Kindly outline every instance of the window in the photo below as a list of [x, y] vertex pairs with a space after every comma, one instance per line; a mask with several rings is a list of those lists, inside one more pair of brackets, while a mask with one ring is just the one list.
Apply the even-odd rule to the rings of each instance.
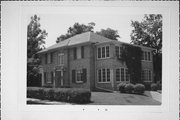
[[76, 79], [76, 83], [84, 82], [82, 80], [82, 70], [77, 70], [76, 73], [77, 78]]
[[44, 80], [45, 84], [47, 80], [47, 76], [45, 71], [44, 73]]
[[80, 46], [82, 47], [78, 47], [73, 49], [74, 59], [79, 59], [84, 58], [84, 46]]
[[51, 84], [52, 82], [52, 77], [51, 79], [52, 75], [51, 77], [51, 72], [47, 72], [49, 73], [46, 73], [46, 83]]
[[84, 58], [84, 46], [81, 46], [81, 58]]
[[105, 47], [102, 47], [102, 58], [105, 58]]
[[49, 52], [48, 57], [48, 64], [51, 63], [51, 56]]
[[116, 81], [129, 81], [130, 79], [129, 75], [128, 70], [127, 68], [120, 68], [116, 69]]
[[53, 63], [53, 52], [51, 52], [50, 55], [50, 63]]
[[47, 52], [45, 55], [45, 64], [47, 64]]
[[106, 83], [110, 82], [110, 69], [104, 68], [102, 69], [98, 69], [97, 72], [97, 79], [99, 83]]
[[116, 69], [116, 81], [120, 81], [120, 69]]
[[65, 54], [62, 53], [58, 54], [58, 65], [64, 65], [64, 55]]
[[73, 51], [73, 55], [74, 59], [78, 59], [77, 58], [76, 48], [74, 48]]
[[106, 57], [109, 57], [109, 46], [106, 46]]
[[102, 58], [106, 58], [110, 57], [110, 50], [109, 46], [105, 46], [103, 47], [99, 47], [97, 50], [97, 57], [98, 59]]
[[77, 70], [72, 70], [72, 82], [75, 83], [85, 83], [87, 80], [87, 73], [86, 69], [81, 69]]
[[101, 48], [98, 48], [98, 58], [101, 58]]
[[122, 49], [124, 49], [120, 46], [115, 46], [115, 52], [117, 57], [120, 58], [121, 57]]
[[151, 52], [145, 51], [143, 51], [142, 56], [142, 60], [147, 61], [151, 61]]
[[152, 74], [151, 70], [145, 69], [146, 70], [142, 70], [141, 75], [141, 79], [145, 82], [151, 82], [152, 80]]
[[54, 73], [55, 72], [51, 71], [51, 83], [53, 83], [54, 77]]

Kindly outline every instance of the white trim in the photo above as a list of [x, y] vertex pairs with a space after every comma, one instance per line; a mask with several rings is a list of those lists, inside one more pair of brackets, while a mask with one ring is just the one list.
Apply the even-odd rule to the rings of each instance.
[[[97, 47], [97, 59], [101, 59], [105, 59], [110, 58], [110, 45], [104, 45], [104, 46]], [[105, 48], [105, 57], [102, 57], [102, 48], [104, 47]], [[99, 47], [101, 51], [101, 54], [100, 58], [98, 56], [98, 51]], [[109, 57], [106, 56], [107, 55], [107, 51], [106, 47], [109, 47]]]
[[[107, 83], [111, 83], [111, 72], [110, 75], [110, 81], [107, 81], [107, 69], [112, 70], [109, 68], [100, 68], [102, 69], [97, 69], [97, 83]], [[105, 69], [105, 82], [103, 80], [103, 69]], [[99, 82], [99, 70], [101, 70], [101, 82]]]
[[[58, 66], [64, 65], [64, 53], [60, 53], [58, 54]], [[63, 57], [61, 58], [62, 61], [60, 62], [60, 57]], [[63, 60], [62, 59], [63, 59]], [[62, 62], [63, 61], [63, 62]]]
[[[117, 83], [120, 82], [130, 82], [130, 79], [128, 77], [128, 81], [126, 81], [126, 70], [128, 70], [128, 68], [124, 67], [118, 67], [120, 68], [116, 68], [115, 70], [119, 69], [119, 73], [120, 81], [118, 81], [116, 80]], [[124, 81], [121, 80], [121, 68], [125, 69], [124, 70]], [[117, 76], [117, 75], [116, 74], [116, 76]]]

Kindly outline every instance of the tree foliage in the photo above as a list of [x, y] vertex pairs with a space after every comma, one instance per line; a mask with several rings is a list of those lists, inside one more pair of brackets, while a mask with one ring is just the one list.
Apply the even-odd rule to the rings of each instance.
[[36, 85], [40, 84], [40, 74], [38, 72], [38, 67], [40, 63], [40, 59], [39, 58], [36, 54], [36, 53], [44, 48], [45, 40], [44, 42], [45, 37], [46, 39], [47, 33], [46, 31], [41, 29], [40, 20], [40, 19], [37, 15], [33, 15], [35, 16], [32, 16], [30, 22], [27, 27], [27, 85], [30, 86], [38, 86]]
[[[93, 22], [89, 23], [88, 25], [76, 23], [71, 27], [68, 28], [67, 33], [63, 35], [63, 34], [58, 37], [56, 41], [56, 43], [60, 43], [59, 42], [69, 38], [76, 35], [77, 34], [79, 34], [90, 31], [90, 32], [94, 32], [94, 29], [95, 23]], [[118, 35], [118, 31], [116, 30], [110, 29], [112, 28], [109, 28], [105, 29], [101, 29], [101, 31], [97, 31], [96, 33], [100, 35], [113, 40], [117, 40], [120, 36]]]
[[114, 40], [119, 40], [117, 39], [121, 37], [118, 35], [118, 31], [116, 30], [110, 29], [112, 28], [108, 28], [106, 29], [100, 29], [102, 30], [98, 32], [98, 30], [96, 33], [107, 38]]
[[96, 24], [92, 22], [87, 25], [76, 23], [71, 27], [69, 27], [66, 34], [65, 35], [61, 35], [57, 38], [56, 43], [60, 43], [59, 42], [69, 38], [77, 34], [79, 34], [90, 31], [93, 32], [93, 30], [95, 25]]
[[143, 20], [141, 22], [137, 21], [132, 21], [131, 25], [134, 29], [132, 30], [131, 37], [131, 42], [134, 44], [141, 45], [153, 48], [156, 50], [154, 51], [153, 52], [153, 59], [154, 67], [155, 77], [155, 81], [157, 81], [161, 80], [162, 72], [162, 15], [160, 14], [152, 14], [148, 15], [145, 15]]
[[123, 48], [121, 56], [121, 60], [125, 61], [127, 66], [130, 77], [130, 82], [135, 84], [136, 83], [142, 83], [141, 78], [141, 59], [142, 51], [140, 47], [138, 47], [126, 44], [122, 44]]

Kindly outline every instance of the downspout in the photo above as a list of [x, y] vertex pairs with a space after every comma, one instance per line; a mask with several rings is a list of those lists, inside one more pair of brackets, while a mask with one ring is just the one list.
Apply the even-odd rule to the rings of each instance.
[[94, 49], [94, 53], [95, 57], [94, 58], [94, 65], [95, 79], [95, 90], [96, 88], [106, 91], [113, 92], [113, 90], [111, 90], [103, 88], [97, 86], [97, 77], [96, 64], [97, 64], [96, 61], [97, 57], [96, 50], [96, 46], [95, 45], [96, 43], [91, 44], [93, 45]]

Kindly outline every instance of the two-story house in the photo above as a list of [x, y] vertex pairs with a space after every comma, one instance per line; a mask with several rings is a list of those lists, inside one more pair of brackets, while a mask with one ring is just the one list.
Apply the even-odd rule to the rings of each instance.
[[[130, 78], [128, 72], [125, 62], [119, 60], [117, 57], [121, 57], [120, 56], [122, 49], [122, 44], [126, 44], [128, 43], [123, 43], [119, 41], [111, 40], [102, 36], [96, 34], [92, 32], [84, 32], [86, 33], [79, 34], [58, 43], [47, 48], [43, 50], [38, 53], [40, 55], [42, 63], [40, 69], [42, 76], [42, 86], [55, 87], [69, 87], [86, 88], [92, 90], [97, 90], [101, 89], [106, 90], [117, 90], [117, 84], [123, 81], [126, 82], [130, 82]], [[153, 82], [153, 62], [152, 51], [154, 49], [142, 46], [139, 46], [143, 52], [141, 63], [142, 65], [142, 78], [143, 82], [149, 83]]]

